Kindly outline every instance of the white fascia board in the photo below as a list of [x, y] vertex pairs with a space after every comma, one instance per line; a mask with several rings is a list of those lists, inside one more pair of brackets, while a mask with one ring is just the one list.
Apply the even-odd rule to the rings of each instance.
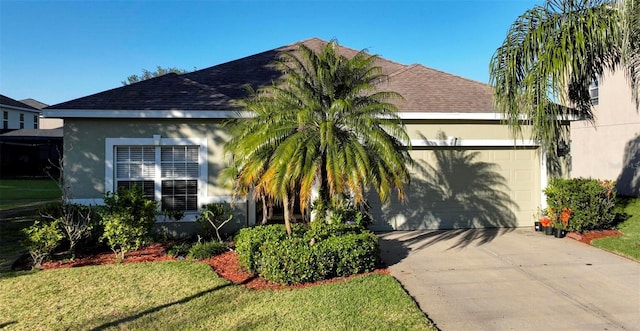
[[[456, 112], [435, 112], [413, 111], [399, 111], [398, 116], [403, 120], [494, 120], [503, 121], [508, 119], [504, 114], [495, 112], [462, 112], [464, 113]], [[563, 116], [561, 115], [556, 117], [556, 120], [563, 121], [576, 121], [581, 119], [578, 116], [572, 115], [567, 115]], [[521, 115], [517, 117], [521, 121], [527, 120], [527, 116]]]
[[233, 110], [169, 110], [94, 110], [70, 109], [68, 110], [43, 110], [43, 117], [48, 118], [141, 118], [162, 119], [183, 118], [206, 119], [221, 118], [219, 119], [234, 118], [241, 118], [250, 116], [250, 112]]
[[455, 143], [450, 140], [439, 140], [417, 139], [412, 139], [411, 142], [412, 147], [536, 147], [541, 146], [536, 141], [532, 140], [496, 139], [455, 139]]
[[1, 104], [0, 107], [0, 109], [5, 109], [19, 111], [34, 113], [40, 113], [41, 111], [37, 109], [32, 109], [20, 107], [9, 105]]
[[400, 111], [398, 113], [399, 118], [405, 120], [503, 120], [504, 116], [500, 113], [494, 113], [480, 112], [474, 113], [440, 112], [401, 111]]

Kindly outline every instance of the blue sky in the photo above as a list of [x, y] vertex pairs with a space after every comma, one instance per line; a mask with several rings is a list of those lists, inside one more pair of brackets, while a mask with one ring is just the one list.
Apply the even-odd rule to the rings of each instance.
[[14, 1], [0, 0], [0, 94], [16, 99], [33, 98], [48, 104], [55, 104], [120, 86], [127, 76], [160, 66], [187, 69], [204, 68], [313, 37], [329, 40], [336, 37], [341, 45], [359, 50], [367, 48], [369, 52], [403, 64], [416, 63], [483, 82], [488, 82], [488, 63], [495, 50], [502, 42], [511, 23], [526, 10], [544, 1], [517, 0], [385, 1], [127, 1]]

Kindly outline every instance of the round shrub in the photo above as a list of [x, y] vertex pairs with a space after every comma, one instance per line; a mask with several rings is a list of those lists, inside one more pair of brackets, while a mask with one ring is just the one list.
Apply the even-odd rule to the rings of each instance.
[[316, 281], [322, 279], [321, 274], [326, 273], [318, 267], [314, 252], [309, 244], [300, 238], [292, 238], [294, 237], [278, 241], [269, 241], [264, 243], [261, 247], [261, 256], [259, 266], [258, 274], [262, 277], [270, 281], [286, 285], [303, 283]]
[[187, 257], [193, 259], [204, 259], [209, 258], [213, 256], [221, 254], [228, 251], [228, 247], [226, 243], [222, 242], [214, 241], [206, 242], [198, 243], [194, 244], [189, 250]]
[[305, 239], [309, 236], [299, 237], [287, 237], [283, 239], [268, 240], [261, 245], [259, 258], [255, 264], [259, 275], [268, 280], [286, 285], [310, 282], [331, 278], [337, 276], [345, 276], [374, 270], [379, 261], [379, 245], [377, 236], [367, 230], [363, 232], [332, 236], [320, 241], [309, 241]]
[[[262, 225], [249, 228], [245, 228], [241, 229], [235, 239], [235, 248], [241, 265], [251, 272], [257, 272], [257, 262], [260, 259], [261, 251], [260, 247], [267, 242], [278, 242], [288, 238], [284, 224], [274, 224], [272, 225]], [[306, 226], [299, 224], [292, 224], [293, 237], [302, 236], [306, 230]]]
[[614, 182], [583, 178], [567, 179], [556, 178], [552, 180], [544, 191], [547, 197], [547, 211], [549, 216], [552, 220], [557, 222], [561, 217], [562, 211], [569, 211], [571, 216], [568, 219], [566, 229], [570, 231], [582, 231], [611, 228], [615, 220], [615, 207], [616, 195]]
[[368, 231], [357, 234], [348, 234], [340, 236], [334, 236], [318, 243], [316, 250], [316, 257], [320, 264], [332, 264], [330, 275], [340, 276], [341, 277], [374, 270], [379, 261], [379, 243], [376, 235]]

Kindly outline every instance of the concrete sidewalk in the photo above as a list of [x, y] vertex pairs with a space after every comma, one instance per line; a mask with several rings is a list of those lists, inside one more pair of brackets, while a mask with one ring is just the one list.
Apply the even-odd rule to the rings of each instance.
[[568, 238], [559, 239], [536, 232], [531, 229], [518, 228], [506, 230], [399, 231], [380, 234], [380, 242], [383, 260], [390, 266], [391, 274], [396, 277], [438, 328], [445, 331], [452, 330], [640, 330], [640, 264]]

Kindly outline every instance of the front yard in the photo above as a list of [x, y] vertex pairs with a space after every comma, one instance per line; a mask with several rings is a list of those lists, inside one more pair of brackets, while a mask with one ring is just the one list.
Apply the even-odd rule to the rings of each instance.
[[215, 274], [207, 264], [189, 261], [124, 264], [0, 274], [0, 327], [16, 330], [44, 329], [49, 330], [108, 329], [159, 330], [418, 330], [434, 329], [425, 316], [392, 276], [375, 274], [357, 277], [347, 281], [293, 290], [253, 290], [231, 283]]
[[633, 259], [640, 262], [640, 198], [627, 198], [618, 200], [618, 208], [630, 217], [617, 227], [623, 234], [623, 236], [598, 239], [592, 241], [592, 245]]

